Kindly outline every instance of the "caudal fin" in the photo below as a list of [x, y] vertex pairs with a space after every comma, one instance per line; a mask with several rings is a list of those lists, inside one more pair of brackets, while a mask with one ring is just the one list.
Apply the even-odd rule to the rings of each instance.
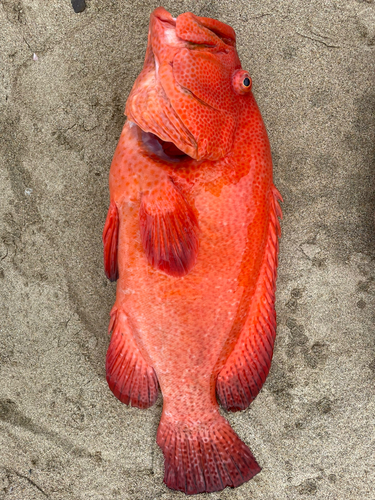
[[191, 494], [219, 491], [227, 486], [236, 487], [249, 480], [261, 470], [249, 448], [243, 443], [224, 418], [220, 416], [214, 421], [206, 425], [185, 426], [181, 427], [167, 421], [163, 415], [157, 434], [157, 442], [163, 452], [165, 461], [165, 469], [164, 482], [169, 488]]

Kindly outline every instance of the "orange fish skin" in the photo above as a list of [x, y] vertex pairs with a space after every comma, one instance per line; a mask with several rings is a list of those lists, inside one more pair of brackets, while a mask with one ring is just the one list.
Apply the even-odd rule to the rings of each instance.
[[[121, 401], [141, 407], [151, 406], [156, 399], [158, 382], [163, 395], [163, 411], [157, 438], [165, 457], [165, 481], [168, 486], [190, 494], [236, 486], [261, 471], [250, 451], [219, 413], [216, 392], [225, 408], [235, 411], [247, 407], [262, 386], [269, 370], [276, 328], [274, 304], [280, 212], [278, 202], [281, 198], [273, 184], [270, 146], [261, 115], [250, 89], [252, 80], [241, 68], [235, 48], [233, 29], [217, 21], [182, 13], [176, 20], [160, 7], [151, 15], [149, 39], [144, 68], [134, 85], [126, 106], [127, 121], [124, 126], [110, 169], [111, 216], [107, 220], [105, 234], [116, 235], [117, 240], [105, 239], [106, 257], [114, 280], [118, 276], [116, 301], [111, 313], [110, 329], [113, 333], [107, 357], [107, 379], [112, 390]], [[163, 151], [181, 151], [177, 156], [166, 157]], [[107, 230], [118, 219], [118, 230]], [[166, 257], [177, 256], [173, 263]]]

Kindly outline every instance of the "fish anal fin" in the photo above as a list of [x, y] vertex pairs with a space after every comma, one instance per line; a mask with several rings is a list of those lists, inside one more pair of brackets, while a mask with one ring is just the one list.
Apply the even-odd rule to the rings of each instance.
[[229, 411], [238, 411], [247, 408], [257, 395], [262, 387], [268, 374], [272, 359], [276, 328], [275, 295], [278, 257], [278, 237], [280, 233], [280, 225], [277, 218], [282, 216], [278, 201], [282, 199], [275, 187], [272, 192], [270, 219], [268, 237], [264, 258], [246, 322], [235, 346], [218, 376], [216, 384], [217, 394], [222, 406]]
[[119, 221], [119, 216], [117, 207], [115, 202], [112, 201], [109, 208], [102, 236], [104, 251], [104, 265], [107, 278], [112, 281], [116, 281], [118, 278], [118, 243]]
[[226, 486], [235, 487], [249, 480], [261, 470], [249, 448], [243, 443], [224, 418], [219, 415], [215, 420], [209, 423], [193, 425], [191, 423], [181, 426], [167, 420], [163, 413], [157, 435], [157, 442], [163, 452], [165, 461], [165, 469], [164, 482], [170, 489], [182, 491], [189, 495], [205, 492], [222, 491]]
[[197, 219], [193, 210], [179, 189], [171, 181], [166, 183], [153, 194], [143, 194], [139, 213], [141, 241], [149, 263], [155, 268], [175, 277], [181, 277], [189, 273], [196, 263], [199, 243], [198, 236], [199, 229]]
[[113, 331], [106, 358], [106, 376], [109, 387], [115, 396], [122, 402], [129, 405], [138, 407], [143, 409], [152, 406], [156, 401], [158, 394], [158, 383], [156, 375], [153, 368], [146, 362], [139, 350], [132, 336], [130, 328], [125, 313], [117, 309], [113, 309], [111, 313], [111, 318], [110, 327]]

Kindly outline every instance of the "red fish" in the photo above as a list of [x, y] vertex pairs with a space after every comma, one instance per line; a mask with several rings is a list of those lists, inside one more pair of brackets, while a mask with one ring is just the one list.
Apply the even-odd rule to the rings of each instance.
[[162, 7], [151, 13], [149, 35], [144, 67], [133, 87], [126, 106], [127, 118], [110, 169], [110, 206], [103, 234], [105, 268], [108, 279], [117, 280], [117, 293], [109, 328], [112, 334], [106, 362], [108, 385], [121, 402], [146, 409], [156, 402], [159, 385], [163, 395], [163, 410], [156, 438], [165, 458], [165, 482], [168, 487], [190, 494], [218, 491], [228, 486], [236, 487], [261, 471], [251, 452], [219, 413], [218, 400], [227, 411], [244, 410], [258, 394], [269, 372], [275, 336], [276, 322], [274, 307], [280, 212], [278, 201], [282, 199], [273, 184], [270, 146], [262, 118], [252, 93], [250, 74], [241, 68], [235, 45], [235, 33], [231, 27], [218, 21], [186, 13], [174, 18]]

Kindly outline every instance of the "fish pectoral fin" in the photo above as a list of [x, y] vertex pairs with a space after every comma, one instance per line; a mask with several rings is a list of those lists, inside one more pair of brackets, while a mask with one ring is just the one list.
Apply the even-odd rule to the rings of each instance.
[[198, 237], [199, 228], [197, 219], [193, 210], [177, 187], [170, 181], [164, 184], [156, 193], [142, 195], [141, 205], [139, 215], [141, 240], [149, 263], [155, 268], [175, 277], [181, 277], [187, 274], [194, 267], [197, 258], [199, 242]]
[[109, 387], [115, 396], [122, 402], [126, 404], [144, 409], [150, 407], [156, 402], [158, 395], [158, 381], [154, 370], [145, 360], [139, 350], [133, 338], [125, 313], [119, 310], [114, 308], [111, 313], [111, 320], [109, 328], [113, 331], [106, 358], [106, 376]]
[[164, 482], [169, 488], [180, 491], [190, 495], [205, 492], [221, 491], [227, 486], [236, 487], [249, 480], [261, 470], [249, 448], [241, 440], [222, 416], [218, 416], [215, 420], [205, 424], [201, 422], [195, 425], [190, 421], [183, 425], [176, 425], [176, 421], [168, 421], [163, 412], [157, 435], [157, 442], [164, 454], [165, 466]]
[[118, 263], [117, 259], [118, 249], [119, 220], [118, 210], [115, 202], [111, 201], [104, 228], [102, 237], [104, 249], [104, 265], [107, 278], [112, 281], [116, 281], [118, 278]]
[[278, 238], [280, 234], [280, 225], [277, 218], [282, 216], [278, 202], [283, 199], [274, 187], [271, 203], [271, 211], [268, 238], [263, 262], [246, 322], [242, 330], [235, 346], [218, 376], [216, 384], [217, 394], [222, 406], [229, 411], [238, 411], [247, 408], [257, 395], [265, 382], [270, 368], [276, 331], [275, 295], [277, 270]]

